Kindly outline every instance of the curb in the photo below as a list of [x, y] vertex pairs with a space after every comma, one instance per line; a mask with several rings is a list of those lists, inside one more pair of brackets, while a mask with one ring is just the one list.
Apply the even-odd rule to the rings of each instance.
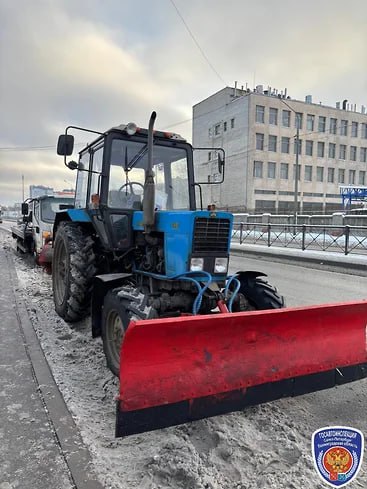
[[81, 437], [78, 429], [68, 409], [55, 381], [27, 311], [25, 304], [16, 291], [16, 273], [11, 256], [6, 251], [6, 258], [14, 274], [10, 285], [13, 291], [16, 313], [25, 342], [25, 346], [42, 401], [48, 414], [49, 422], [52, 428], [61, 452], [68, 468], [75, 489], [104, 489], [102, 485], [94, 474], [90, 454]]

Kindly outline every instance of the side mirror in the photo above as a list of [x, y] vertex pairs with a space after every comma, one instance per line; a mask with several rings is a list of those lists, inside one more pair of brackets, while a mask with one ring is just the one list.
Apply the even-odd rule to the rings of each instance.
[[29, 211], [29, 207], [28, 203], [22, 203], [21, 206], [21, 212], [23, 216], [28, 215]]
[[74, 136], [66, 134], [64, 134], [59, 136], [58, 140], [57, 149], [57, 154], [63, 156], [69, 156], [73, 153], [74, 141]]

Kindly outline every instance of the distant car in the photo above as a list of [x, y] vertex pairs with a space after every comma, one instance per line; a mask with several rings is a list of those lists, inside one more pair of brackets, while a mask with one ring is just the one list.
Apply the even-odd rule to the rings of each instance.
[[12, 236], [16, 241], [17, 250], [23, 253], [29, 253], [36, 256], [36, 263], [43, 249], [48, 249], [41, 255], [44, 262], [46, 259], [51, 262], [51, 255], [52, 249], [51, 244], [52, 238], [53, 224], [57, 213], [66, 208], [73, 208], [74, 204], [74, 199], [70, 197], [41, 196], [33, 199], [27, 199], [22, 205], [22, 212], [23, 216], [17, 219], [17, 225], [11, 227]]

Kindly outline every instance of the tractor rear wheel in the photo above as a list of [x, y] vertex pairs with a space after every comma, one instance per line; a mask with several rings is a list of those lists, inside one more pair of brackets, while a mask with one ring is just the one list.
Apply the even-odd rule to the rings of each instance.
[[53, 294], [56, 313], [68, 322], [75, 322], [80, 320], [87, 316], [89, 312], [93, 276], [95, 275], [96, 271], [95, 263], [96, 259], [93, 249], [94, 241], [87, 231], [77, 224], [68, 222], [62, 222], [57, 229], [54, 246], [52, 269]]
[[119, 376], [120, 355], [121, 345], [126, 331], [132, 319], [139, 320], [147, 319], [153, 317], [154, 309], [146, 306], [147, 297], [139, 292], [131, 286], [126, 286], [109, 291], [104, 300], [101, 332], [104, 352], [106, 357], [107, 365], [114, 375]]
[[256, 274], [250, 273], [239, 273], [241, 285], [239, 292], [243, 294], [248, 301], [251, 307], [257, 310], [277, 309], [285, 307], [285, 300], [283, 296], [279, 294], [276, 288], [271, 285], [265, 280], [261, 276], [256, 276]]

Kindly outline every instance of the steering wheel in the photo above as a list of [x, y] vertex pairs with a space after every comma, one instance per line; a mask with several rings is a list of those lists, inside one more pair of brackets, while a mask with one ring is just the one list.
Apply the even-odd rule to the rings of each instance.
[[[133, 195], [136, 195], [133, 189], [134, 184], [135, 185], [139, 186], [144, 192], [144, 185], [139, 182], [134, 182], [136, 181], [131, 182], [129, 181], [120, 187], [118, 191], [122, 193], [125, 188], [129, 188], [130, 189], [129, 193]], [[127, 191], [126, 192], [127, 194]]]

